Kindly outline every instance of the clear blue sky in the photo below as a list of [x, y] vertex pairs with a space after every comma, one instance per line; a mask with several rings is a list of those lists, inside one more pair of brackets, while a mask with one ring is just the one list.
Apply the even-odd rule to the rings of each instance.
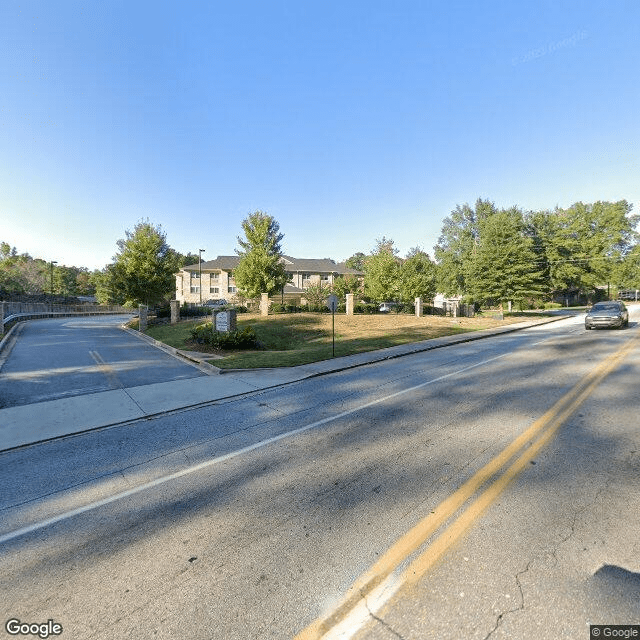
[[370, 252], [379, 237], [393, 237], [402, 255], [418, 244], [431, 254], [444, 218], [459, 204], [487, 197], [498, 205], [547, 210], [581, 201], [628, 199], [639, 213], [640, 84], [639, 5], [638, 0], [495, 2], [368, 0], [285, 1], [3, 0], [0, 4], [0, 239], [31, 255], [63, 264], [102, 269], [114, 256], [117, 241], [143, 217], [163, 226], [171, 246], [182, 252], [206, 249], [205, 258], [234, 253], [242, 219], [252, 210], [263, 209], [280, 222], [285, 253], [299, 257], [345, 259], [357, 251]]

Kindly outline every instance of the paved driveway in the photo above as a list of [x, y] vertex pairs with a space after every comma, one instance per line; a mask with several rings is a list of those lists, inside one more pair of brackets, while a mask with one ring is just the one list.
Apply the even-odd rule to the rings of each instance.
[[0, 408], [23, 405], [85, 394], [203, 376], [201, 371], [119, 329], [128, 316], [92, 316], [31, 321], [24, 324], [16, 343], [0, 372]]

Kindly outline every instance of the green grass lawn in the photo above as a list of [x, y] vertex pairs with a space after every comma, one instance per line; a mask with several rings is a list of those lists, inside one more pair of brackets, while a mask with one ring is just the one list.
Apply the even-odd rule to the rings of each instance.
[[[216, 367], [233, 369], [295, 366], [332, 358], [332, 326], [330, 314], [301, 313], [265, 316], [250, 314], [238, 315], [238, 330], [251, 325], [265, 350], [252, 351], [212, 352], [225, 357], [210, 360]], [[502, 321], [492, 317], [454, 318], [431, 316], [421, 318], [400, 314], [347, 316], [342, 314], [335, 317], [335, 357], [344, 356], [414, 342], [508, 324], [532, 317], [518, 315], [508, 316]], [[161, 325], [149, 327], [147, 334], [159, 341], [179, 349], [206, 352], [208, 348], [190, 342], [190, 330], [204, 321], [200, 319], [182, 322], [175, 325]]]

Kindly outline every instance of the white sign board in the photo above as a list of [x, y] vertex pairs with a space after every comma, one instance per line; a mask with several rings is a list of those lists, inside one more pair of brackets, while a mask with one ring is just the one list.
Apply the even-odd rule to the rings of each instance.
[[227, 312], [222, 312], [217, 314], [216, 313], [215, 321], [215, 325], [216, 331], [228, 333], [229, 329], [229, 318]]

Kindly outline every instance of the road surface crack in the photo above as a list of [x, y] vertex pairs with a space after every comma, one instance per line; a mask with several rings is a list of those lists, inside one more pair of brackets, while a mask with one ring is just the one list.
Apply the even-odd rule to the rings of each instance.
[[520, 603], [518, 606], [503, 612], [498, 615], [494, 626], [484, 638], [483, 640], [487, 640], [495, 633], [502, 623], [503, 619], [508, 615], [512, 613], [516, 613], [524, 610], [525, 606], [524, 597], [524, 593], [520, 579], [521, 576], [528, 572], [535, 559], [531, 559], [528, 563], [525, 569], [519, 572], [515, 576], [515, 580], [520, 596]]
[[370, 616], [384, 627], [391, 633], [401, 640], [405, 640], [405, 638], [391, 627], [388, 623], [378, 616], [370, 609], [365, 597], [364, 603]]

